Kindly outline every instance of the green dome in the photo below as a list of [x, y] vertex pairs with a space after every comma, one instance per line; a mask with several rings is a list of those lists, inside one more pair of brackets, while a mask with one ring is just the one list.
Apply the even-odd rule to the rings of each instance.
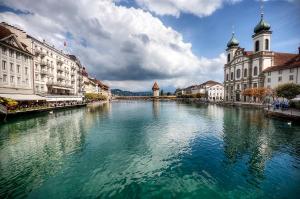
[[232, 32], [232, 36], [230, 40], [227, 44], [228, 49], [229, 48], [234, 46], [238, 46], [239, 45], [239, 41], [235, 38], [235, 34], [233, 33]]
[[254, 31], [255, 33], [259, 33], [261, 31], [267, 30], [266, 31], [270, 30], [271, 27], [270, 24], [268, 24], [265, 20], [264, 22], [263, 15], [264, 14], [262, 14], [260, 22], [255, 26]]

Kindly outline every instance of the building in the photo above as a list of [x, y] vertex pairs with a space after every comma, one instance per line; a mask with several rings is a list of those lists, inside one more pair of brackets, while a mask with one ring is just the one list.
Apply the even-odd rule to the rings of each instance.
[[159, 97], [159, 87], [157, 83], [158, 82], [155, 82], [152, 88], [154, 98], [155, 97]]
[[272, 89], [276, 88], [278, 85], [286, 83], [291, 83], [300, 84], [300, 47], [297, 49], [299, 50], [299, 54], [293, 57], [284, 63], [279, 65], [269, 67], [263, 71], [265, 76], [265, 86]]
[[82, 86], [82, 67], [79, 60], [74, 55], [70, 55], [66, 54], [61, 50], [56, 49], [54, 46], [49, 44], [44, 41], [40, 41], [32, 36], [28, 35], [22, 30], [16, 27], [10, 25], [6, 23], [2, 22], [1, 25], [8, 29], [15, 34], [18, 39], [27, 46], [27, 49], [32, 56], [32, 60], [30, 64], [32, 69], [31, 71], [31, 81], [33, 78], [33, 84], [32, 84], [34, 93], [47, 98], [47, 101], [82, 101], [82, 92], [81, 94]]
[[222, 101], [224, 98], [224, 89], [223, 85], [218, 83], [219, 84], [215, 84], [207, 88], [207, 97], [209, 101]]
[[[231, 38], [227, 45], [227, 62], [224, 66], [224, 76], [225, 98], [226, 101], [242, 101], [246, 102], [251, 101], [255, 101], [258, 100], [254, 97], [243, 96], [242, 94], [243, 90], [250, 88], [265, 87], [265, 79], [266, 73], [271, 72], [270, 70], [275, 70], [276, 67], [282, 65], [296, 56], [296, 54], [284, 53], [275, 52], [271, 51], [271, 38], [272, 34], [271, 27], [264, 19], [264, 16], [262, 12], [260, 22], [255, 26], [253, 35], [252, 36], [253, 47], [253, 51], [245, 51], [245, 49], [240, 47], [238, 41], [233, 33]], [[273, 87], [276, 87], [278, 82], [276, 84], [274, 81]], [[267, 79], [267, 81], [273, 81]], [[282, 78], [282, 83], [284, 82]], [[275, 73], [274, 76], [275, 79]]]
[[94, 78], [90, 77], [89, 76], [87, 71], [85, 67], [84, 66], [82, 71], [83, 81], [83, 93], [91, 93], [100, 94], [109, 98], [110, 98], [111, 94], [109, 87], [100, 81]]
[[0, 97], [11, 98], [19, 101], [38, 100], [44, 100], [44, 98], [34, 95], [33, 67], [33, 55], [30, 51], [28, 45], [19, 40], [18, 36], [0, 23], [0, 45], [1, 49], [0, 56], [0, 61], [1, 65], [0, 70]]

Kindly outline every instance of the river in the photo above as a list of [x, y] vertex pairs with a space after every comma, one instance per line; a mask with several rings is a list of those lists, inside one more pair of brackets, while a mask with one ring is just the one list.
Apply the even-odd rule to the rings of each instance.
[[239, 108], [228, 108], [215, 105], [195, 105], [172, 102], [118, 101], [102, 105], [55, 112], [51, 114], [38, 114], [16, 119], [0, 125], [0, 198], [127, 198], [290, 198], [297, 198], [300, 194], [300, 124], [291, 124], [278, 120], [265, 118], [261, 110], [255, 110]]

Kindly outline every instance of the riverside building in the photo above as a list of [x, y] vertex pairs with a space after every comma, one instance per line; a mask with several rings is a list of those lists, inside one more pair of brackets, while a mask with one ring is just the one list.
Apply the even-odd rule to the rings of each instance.
[[[285, 64], [289, 62], [292, 63], [296, 62], [295, 58], [297, 54], [275, 52], [271, 50], [271, 38], [272, 34], [271, 27], [264, 19], [264, 16], [262, 12], [260, 22], [255, 26], [253, 36], [252, 34], [253, 50], [251, 51], [247, 51], [239, 46], [239, 43], [233, 32], [231, 39], [227, 44], [226, 54], [227, 52], [227, 62], [224, 66], [224, 76], [225, 98], [226, 101], [241, 101], [245, 102], [254, 101], [258, 100], [254, 97], [243, 96], [242, 91], [248, 88], [266, 87], [273, 88], [277, 87], [280, 84], [291, 82], [299, 83], [297, 72], [299, 68], [295, 69], [290, 69], [297, 64]], [[287, 70], [283, 74], [283, 68]]]
[[31, 60], [28, 68], [28, 74], [30, 71], [30, 76], [28, 77], [28, 81], [32, 80], [30, 86], [34, 93], [45, 97], [49, 101], [82, 101], [82, 88], [83, 84], [82, 75], [82, 67], [79, 60], [74, 55], [70, 55], [66, 54], [61, 50], [56, 49], [53, 45], [46, 43], [45, 40], [41, 41], [27, 34], [22, 30], [16, 27], [10, 25], [6, 23], [2, 22], [1, 25], [15, 34], [19, 41], [22, 42], [27, 48], [28, 53], [30, 53]]
[[11, 31], [7, 28], [0, 24], [0, 64], [1, 62], [0, 71], [0, 97], [11, 98], [16, 99], [21, 101], [34, 100], [45, 100], [43, 98], [34, 94], [33, 64], [33, 55], [30, 51], [30, 47], [24, 43]]

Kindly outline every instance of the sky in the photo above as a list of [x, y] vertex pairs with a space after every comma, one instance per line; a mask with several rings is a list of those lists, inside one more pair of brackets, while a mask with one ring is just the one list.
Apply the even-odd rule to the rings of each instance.
[[[77, 56], [88, 71], [89, 75], [105, 82], [112, 88], [134, 91], [150, 91], [155, 80], [164, 91], [173, 91], [177, 88], [181, 88], [211, 80], [223, 82], [223, 69], [225, 61], [226, 45], [230, 38], [233, 30], [241, 46], [247, 50], [252, 50], [252, 39], [253, 29], [260, 19], [260, 8], [261, 2], [256, 0], [76, 0], [42, 0], [38, 1], [32, 0], [0, 0], [0, 20], [16, 26], [24, 30], [29, 34], [41, 40], [45, 39], [47, 43], [54, 45], [59, 49], [64, 49], [63, 45], [66, 40], [67, 45], [66, 52]], [[279, 52], [297, 53], [300, 45], [300, 0], [264, 0], [263, 4], [264, 18], [271, 26], [272, 31], [271, 50]]]

